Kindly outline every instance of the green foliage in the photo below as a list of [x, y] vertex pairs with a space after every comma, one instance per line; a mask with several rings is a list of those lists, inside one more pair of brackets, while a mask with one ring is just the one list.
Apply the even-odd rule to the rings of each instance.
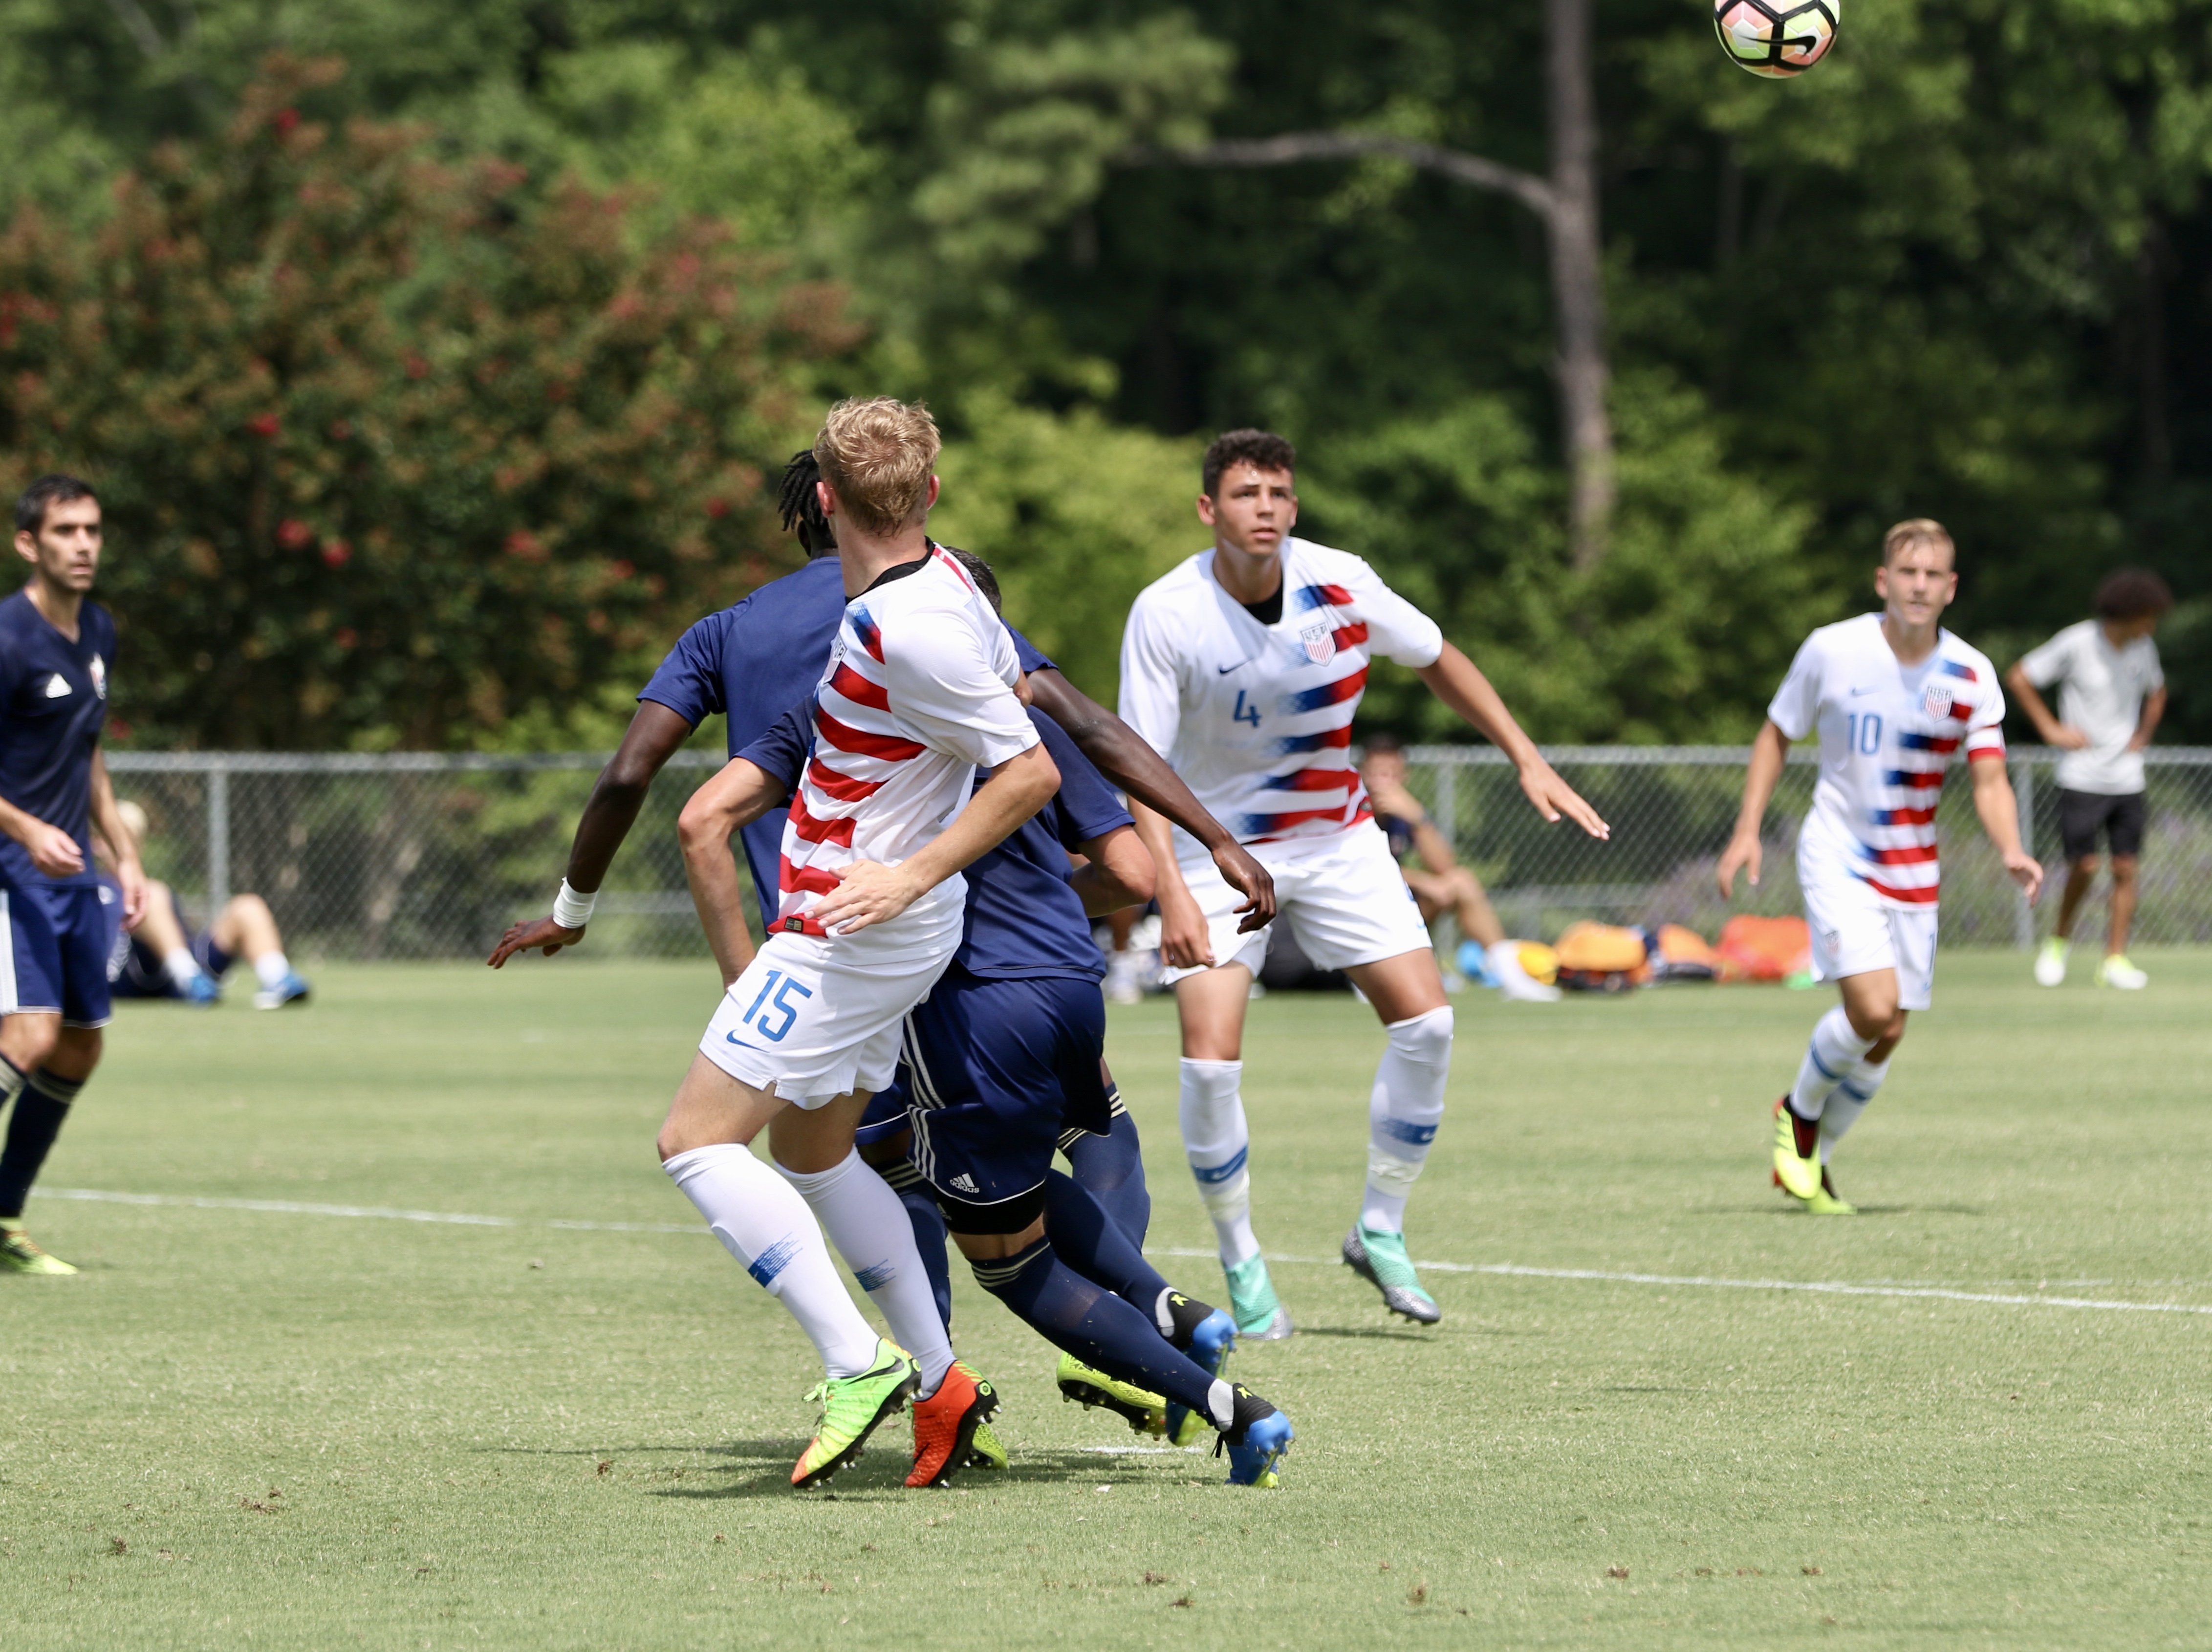
[[294, 100], [335, 76], [332, 67], [276, 63], [218, 143], [167, 145], [120, 185], [112, 219], [90, 240], [29, 209], [0, 240], [1, 489], [54, 467], [94, 477], [108, 505], [111, 553], [101, 592], [123, 616], [118, 715], [161, 741], [242, 746], [453, 743], [532, 703], [584, 697], [656, 654], [674, 627], [765, 577], [787, 556], [768, 519], [762, 478], [802, 410], [793, 392], [808, 367], [842, 339], [833, 300], [736, 251], [721, 228], [695, 220], [640, 235], [621, 201], [568, 184], [531, 197], [509, 166], [435, 161], [422, 133], [395, 126], [301, 121]]

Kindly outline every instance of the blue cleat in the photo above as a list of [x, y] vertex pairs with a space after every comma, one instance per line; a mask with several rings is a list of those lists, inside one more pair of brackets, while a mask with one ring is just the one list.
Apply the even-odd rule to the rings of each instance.
[[1235, 1390], [1238, 1425], [1222, 1436], [1231, 1461], [1228, 1484], [1271, 1489], [1279, 1485], [1274, 1468], [1291, 1444], [1295, 1433], [1288, 1418], [1240, 1385]]
[[[1191, 1360], [1218, 1379], [1237, 1345], [1237, 1330], [1232, 1317], [1224, 1310], [1215, 1309], [1193, 1330], [1186, 1352]], [[1165, 1436], [1171, 1444], [1186, 1447], [1194, 1442], [1204, 1428], [1209, 1425], [1207, 1419], [1188, 1407], [1170, 1401], [1165, 1408]]]
[[1474, 939], [1462, 939], [1456, 951], [1454, 962], [1459, 973], [1471, 984], [1481, 987], [1495, 989], [1501, 984], [1491, 963], [1487, 950]]
[[212, 1007], [220, 1002], [222, 993], [221, 984], [215, 977], [204, 971], [197, 971], [180, 988], [179, 996], [184, 1002], [197, 1007]]
[[304, 1004], [310, 996], [310, 983], [295, 972], [288, 972], [276, 985], [257, 992], [252, 1001], [256, 1010], [276, 1010], [293, 1004]]

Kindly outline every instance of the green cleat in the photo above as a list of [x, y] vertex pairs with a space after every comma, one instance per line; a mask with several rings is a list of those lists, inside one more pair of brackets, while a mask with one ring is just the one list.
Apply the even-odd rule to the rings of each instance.
[[1798, 1144], [1799, 1121], [1789, 1108], [1786, 1097], [1775, 1103], [1776, 1133], [1772, 1156], [1774, 1184], [1800, 1200], [1810, 1200], [1820, 1188], [1820, 1166], [1818, 1160], [1817, 1132], [1813, 1152], [1801, 1155]]
[[1342, 1258], [1346, 1264], [1380, 1290], [1387, 1309], [1419, 1324], [1433, 1324], [1441, 1320], [1441, 1310], [1422, 1285], [1408, 1257], [1403, 1235], [1370, 1228], [1357, 1223], [1343, 1242]]
[[1158, 1436], [1164, 1432], [1166, 1401], [1161, 1395], [1121, 1381], [1062, 1353], [1057, 1364], [1056, 1381], [1064, 1400], [1092, 1407], [1107, 1409], [1122, 1417], [1137, 1433]]
[[1010, 1466], [1007, 1450], [993, 1431], [988, 1422], [981, 1422], [976, 1426], [971, 1442], [967, 1467], [975, 1469], [1004, 1471]]
[[904, 1407], [919, 1384], [920, 1372], [912, 1360], [896, 1345], [879, 1338], [874, 1363], [869, 1370], [854, 1377], [826, 1380], [805, 1396], [823, 1404], [823, 1415], [815, 1436], [793, 1470], [792, 1483], [798, 1489], [823, 1485], [841, 1469], [856, 1461], [867, 1437], [881, 1423]]
[[75, 1266], [48, 1254], [30, 1239], [20, 1219], [0, 1219], [0, 1271], [33, 1275], [56, 1276], [74, 1275], [80, 1271]]
[[1276, 1296], [1263, 1258], [1255, 1254], [1240, 1264], [1224, 1267], [1231, 1297], [1231, 1312], [1240, 1336], [1264, 1341], [1286, 1339], [1294, 1333], [1292, 1322]]
[[1821, 1169], [1820, 1182], [1813, 1197], [1806, 1202], [1806, 1208], [1812, 1215], [1850, 1216], [1857, 1214], [1857, 1208], [1836, 1192], [1827, 1168], [1824, 1165]]

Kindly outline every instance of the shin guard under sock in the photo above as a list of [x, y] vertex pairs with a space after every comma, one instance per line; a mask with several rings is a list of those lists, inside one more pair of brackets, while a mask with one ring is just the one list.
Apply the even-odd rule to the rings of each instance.
[[948, 1229], [934, 1195], [910, 1162], [902, 1160], [878, 1169], [880, 1174], [899, 1199], [909, 1219], [919, 1257], [949, 1339], [951, 1307], [950, 1268], [947, 1254]]
[[1370, 1135], [1366, 1185], [1360, 1219], [1363, 1226], [1379, 1231], [1402, 1232], [1404, 1211], [1413, 1184], [1420, 1175], [1443, 1115], [1454, 1033], [1454, 1012], [1448, 1005], [1387, 1026], [1388, 1044], [1370, 1094]]
[[1851, 1066], [1829, 1098], [1820, 1122], [1819, 1147], [1821, 1162], [1825, 1166], [1837, 1145], [1857, 1121], [1886, 1079], [1890, 1062], [1873, 1063], [1862, 1060]]
[[1789, 1110], [1799, 1121], [1819, 1121], [1827, 1100], [1850, 1066], [1861, 1060], [1875, 1041], [1859, 1038], [1841, 1005], [1831, 1008], [1815, 1026], [1789, 1100]]
[[1186, 1153], [1201, 1199], [1216, 1229], [1218, 1254], [1224, 1267], [1236, 1267], [1260, 1253], [1249, 1219], [1249, 1132], [1240, 1096], [1242, 1061], [1214, 1061], [1185, 1059], [1181, 1061], [1181, 1122]]
[[1138, 1246], [1142, 1246], [1147, 1233], [1152, 1206], [1135, 1122], [1122, 1107], [1117, 1087], [1109, 1081], [1108, 1096], [1113, 1111], [1111, 1135], [1102, 1137], [1083, 1131], [1071, 1131], [1062, 1137], [1061, 1148], [1074, 1177]]
[[20, 1218], [29, 1192], [84, 1081], [61, 1078], [43, 1067], [23, 1080], [10, 1063], [0, 1062], [15, 1078], [8, 1081], [17, 1085], [14, 1112], [9, 1121], [4, 1150], [0, 1151], [0, 1218]]
[[954, 1361], [947, 1332], [937, 1309], [907, 1212], [881, 1175], [860, 1159], [856, 1149], [828, 1171], [799, 1173], [778, 1164], [775, 1169], [803, 1195], [829, 1237], [890, 1327], [891, 1334], [921, 1368], [920, 1398], [931, 1396]]

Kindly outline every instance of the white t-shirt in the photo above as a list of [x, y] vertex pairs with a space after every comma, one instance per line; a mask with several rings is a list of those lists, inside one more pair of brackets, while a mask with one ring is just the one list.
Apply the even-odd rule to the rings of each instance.
[[1995, 671], [1985, 656], [1943, 630], [1931, 655], [1911, 667], [1902, 666], [1882, 632], [1881, 614], [1868, 614], [1815, 630], [1801, 647], [1766, 714], [1793, 742], [1817, 732], [1820, 746], [1819, 780], [1804, 832], [1822, 834], [1842, 854], [1851, 876], [1869, 884], [1887, 905], [1905, 910], [1933, 908], [1938, 898], [1940, 877], [1934, 821], [1945, 774], [1958, 757], [2002, 756], [2004, 704]]
[[[863, 859], [897, 865], [939, 835], [966, 806], [976, 768], [996, 767], [1039, 743], [1036, 731], [1013, 690], [1021, 675], [1015, 648], [1005, 626], [955, 559], [935, 549], [915, 572], [880, 583], [848, 603], [816, 699], [813, 751], [793, 799], [782, 837], [778, 926], [799, 920], [803, 932], [822, 932], [804, 916], [819, 896], [836, 888], [842, 869]], [[916, 902], [910, 914], [964, 900], [965, 882], [956, 874]]]
[[[1291, 538], [1282, 545], [1283, 602], [1279, 621], [1265, 626], [1216, 581], [1212, 549], [1194, 556], [1139, 594], [1127, 619], [1121, 658], [1121, 715], [1167, 758], [1203, 805], [1243, 842], [1273, 843], [1328, 837], [1372, 817], [1350, 756], [1352, 725], [1375, 652], [1414, 668], [1434, 665], [1444, 646], [1438, 625], [1387, 587], [1362, 558]], [[1195, 841], [1177, 831], [1178, 858], [1188, 862], [1205, 858]]]
[[2061, 788], [2107, 795], [2142, 793], [2146, 786], [2142, 754], [2126, 750], [2139, 724], [2144, 699], [2165, 684], [2155, 643], [2145, 636], [2115, 650], [2097, 620], [2070, 625], [2024, 657], [2021, 663], [2027, 680], [2041, 689], [2062, 683], [2057, 710], [2061, 720], [2083, 732], [2090, 740], [2087, 748], [2063, 753], [2057, 764], [2057, 779]]

